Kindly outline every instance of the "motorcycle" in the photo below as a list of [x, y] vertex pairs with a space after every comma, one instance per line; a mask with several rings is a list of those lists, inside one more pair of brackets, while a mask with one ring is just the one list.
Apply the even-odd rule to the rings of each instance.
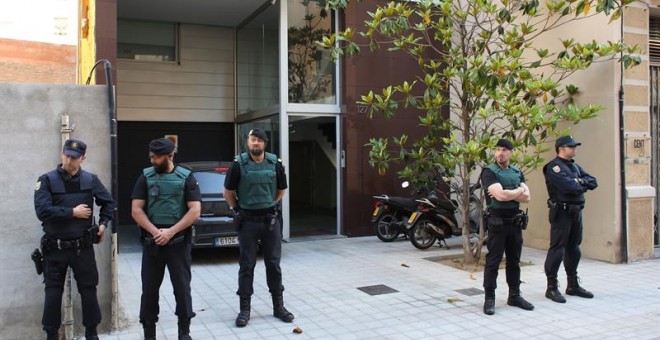
[[[416, 248], [424, 250], [432, 246], [437, 240], [448, 249], [450, 249], [446, 242], [446, 238], [454, 236], [460, 236], [462, 233], [462, 224], [459, 223], [463, 215], [456, 200], [449, 198], [453, 195], [461, 196], [461, 189], [456, 185], [452, 185], [449, 195], [436, 189], [430, 192], [428, 197], [416, 200], [419, 204], [416, 211], [411, 214], [407, 223], [409, 230], [409, 238], [411, 242]], [[469, 203], [469, 229], [471, 236], [478, 233], [481, 205], [481, 201], [475, 192], [481, 188], [481, 184], [479, 183], [470, 186], [469, 190], [470, 194]]]
[[[390, 242], [396, 239], [402, 234], [407, 237], [408, 231], [407, 221], [412, 213], [417, 210], [417, 201], [411, 197], [393, 197], [383, 194], [384, 195], [372, 196], [376, 200], [371, 222], [376, 228], [376, 234], [379, 239], [384, 242]], [[403, 182], [402, 187], [405, 188], [408, 186], [408, 182]]]

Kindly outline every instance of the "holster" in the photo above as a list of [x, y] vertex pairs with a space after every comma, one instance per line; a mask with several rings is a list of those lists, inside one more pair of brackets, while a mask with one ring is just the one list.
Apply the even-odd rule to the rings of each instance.
[[519, 227], [522, 230], [526, 230], [528, 223], [529, 218], [528, 217], [527, 211], [523, 212], [524, 211], [520, 211], [517, 215], [514, 216], [514, 220], [513, 223], [515, 227]]
[[548, 218], [549, 218], [549, 222], [552, 223], [556, 220], [558, 212], [561, 207], [555, 202], [551, 201], [553, 200], [548, 199], [547, 201], [547, 205], [549, 209]]
[[35, 270], [36, 268], [37, 275], [41, 275], [43, 273], [44, 265], [43, 255], [40, 250], [39, 248], [35, 248], [35, 249], [31, 254], [31, 258], [35, 265]]
[[93, 244], [97, 244], [100, 242], [100, 238], [98, 234], [100, 227], [97, 225], [93, 225], [93, 226], [86, 230], [85, 238], [86, 236]]

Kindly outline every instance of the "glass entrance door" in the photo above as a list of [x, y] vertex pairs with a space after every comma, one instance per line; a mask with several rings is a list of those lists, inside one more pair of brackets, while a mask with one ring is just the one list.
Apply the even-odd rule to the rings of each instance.
[[337, 214], [338, 210], [337, 197], [338, 170], [337, 149], [337, 117], [301, 116], [289, 115], [289, 169], [287, 169], [289, 180], [290, 218], [290, 237], [296, 237], [330, 235], [338, 234]]

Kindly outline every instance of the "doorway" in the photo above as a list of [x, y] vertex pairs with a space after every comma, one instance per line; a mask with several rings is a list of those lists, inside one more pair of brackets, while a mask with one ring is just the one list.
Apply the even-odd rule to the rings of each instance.
[[289, 167], [288, 171], [290, 203], [290, 233], [291, 237], [334, 235], [338, 234], [337, 213], [337, 128], [336, 117], [300, 116], [289, 115]]

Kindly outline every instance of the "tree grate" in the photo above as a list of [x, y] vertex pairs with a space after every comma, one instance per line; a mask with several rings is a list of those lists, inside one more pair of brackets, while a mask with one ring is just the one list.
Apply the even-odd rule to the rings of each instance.
[[461, 289], [455, 290], [456, 292], [469, 296], [474, 296], [484, 294], [484, 291], [480, 289], [474, 288], [467, 288], [465, 289]]
[[393, 293], [399, 292], [398, 291], [390, 287], [380, 284], [382, 285], [375, 285], [371, 286], [359, 287], [357, 289], [368, 294], [373, 296], [375, 295], [379, 295]]

